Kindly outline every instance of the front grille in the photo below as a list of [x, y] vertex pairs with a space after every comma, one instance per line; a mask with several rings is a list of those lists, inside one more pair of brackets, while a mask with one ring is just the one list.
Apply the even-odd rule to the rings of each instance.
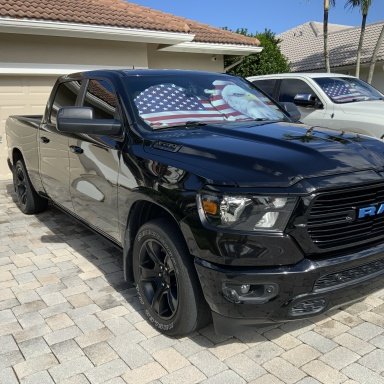
[[330, 274], [323, 276], [317, 280], [314, 286], [314, 291], [322, 291], [333, 287], [345, 285], [352, 284], [367, 278], [384, 273], [384, 259], [367, 264], [363, 265], [336, 273]]
[[328, 250], [340, 247], [344, 248], [364, 243], [371, 242], [384, 238], [384, 214], [358, 219], [357, 214], [358, 209], [361, 208], [384, 203], [384, 184], [379, 185], [375, 184], [357, 188], [353, 188], [335, 192], [324, 193], [317, 196], [314, 200], [311, 207], [307, 224], [307, 230], [310, 237], [314, 244], [319, 248], [323, 250]]

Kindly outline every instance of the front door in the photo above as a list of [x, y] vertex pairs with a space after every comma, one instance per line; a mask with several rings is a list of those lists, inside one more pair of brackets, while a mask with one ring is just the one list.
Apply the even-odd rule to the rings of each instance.
[[[117, 186], [121, 153], [120, 149], [121, 141], [108, 136], [101, 136], [96, 133], [90, 135], [80, 134], [74, 135], [69, 139], [70, 185], [70, 191], [74, 208], [76, 215], [114, 240], [121, 241], [118, 226], [117, 195]], [[98, 119], [119, 119], [119, 114], [117, 106], [117, 96], [111, 83], [106, 80], [88, 80], [83, 106], [93, 108], [93, 118]]]
[[283, 79], [281, 82], [278, 100], [281, 102], [294, 102], [294, 99], [297, 94], [310, 94], [318, 98], [319, 101], [323, 103], [323, 108], [303, 107], [299, 106], [298, 108], [301, 114], [301, 121], [311, 126], [319, 126], [328, 127], [327, 123], [328, 123], [331, 118], [330, 116], [332, 112], [326, 110], [326, 106], [325, 104], [309, 84], [307, 84], [304, 80], [291, 78], [289, 79]]

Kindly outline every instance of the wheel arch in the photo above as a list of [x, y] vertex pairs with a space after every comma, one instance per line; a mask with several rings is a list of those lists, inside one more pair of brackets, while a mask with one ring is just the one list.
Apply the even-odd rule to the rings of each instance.
[[123, 256], [124, 276], [127, 281], [133, 281], [132, 259], [133, 243], [139, 228], [145, 223], [158, 218], [164, 218], [171, 222], [179, 232], [180, 236], [184, 241], [187, 244], [183, 233], [180, 227], [180, 222], [167, 208], [152, 200], [148, 200], [143, 198], [143, 199], [136, 201], [132, 206], [129, 212], [123, 240]]
[[23, 160], [25, 163], [24, 157], [20, 149], [16, 147], [12, 149], [12, 165], [15, 166], [15, 163], [19, 160]]

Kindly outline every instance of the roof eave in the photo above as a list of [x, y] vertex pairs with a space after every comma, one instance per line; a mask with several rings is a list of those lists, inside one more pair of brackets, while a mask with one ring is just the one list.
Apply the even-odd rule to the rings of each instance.
[[210, 54], [221, 54], [226, 55], [241, 56], [248, 55], [261, 52], [263, 49], [263, 47], [235, 44], [217, 43], [195, 42], [192, 41], [188, 42], [179, 43], [174, 45], [160, 46], [158, 49], [159, 51], [172, 52], [197, 53]]
[[171, 44], [177, 44], [192, 41], [196, 35], [192, 34], [154, 30], [136, 29], [100, 25], [96, 25], [39, 20], [33, 20], [8, 18], [0, 17], [0, 32], [5, 33], [9, 33], [35, 35], [41, 35], [63, 37], [84, 38], [104, 40], [126, 41], [144, 43]]
[[[115, 70], [116, 69], [120, 70], [125, 69], [131, 69], [131, 66], [117, 66], [95, 65], [57, 64], [49, 63], [51, 64], [39, 63], [26, 63], [0, 62], [0, 75], [38, 75], [51, 76], [66, 75], [74, 73], [94, 70], [107, 69]], [[143, 69], [147, 67], [136, 67], [136, 69]]]

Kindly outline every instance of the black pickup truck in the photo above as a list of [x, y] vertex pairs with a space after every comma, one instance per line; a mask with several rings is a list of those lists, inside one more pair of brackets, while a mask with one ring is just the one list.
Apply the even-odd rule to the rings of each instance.
[[9, 159], [20, 208], [26, 214], [38, 213], [47, 207], [48, 200], [122, 248], [125, 276], [128, 281], [134, 281], [148, 321], [163, 333], [169, 335], [184, 335], [198, 329], [213, 319], [217, 332], [232, 334], [244, 326], [305, 318], [357, 300], [384, 286], [384, 143], [373, 138], [312, 127], [293, 122], [289, 115], [253, 85], [245, 80], [228, 75], [202, 72], [165, 70], [117, 70], [87, 72], [61, 77], [53, 88], [44, 116], [11, 116], [6, 124]]

